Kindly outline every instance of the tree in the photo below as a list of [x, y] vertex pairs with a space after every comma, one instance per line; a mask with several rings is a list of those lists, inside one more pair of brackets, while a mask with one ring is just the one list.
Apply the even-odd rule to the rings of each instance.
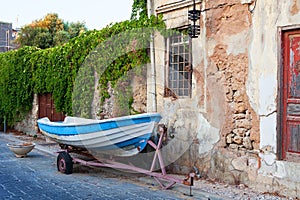
[[33, 21], [32, 23], [24, 26], [21, 30], [15, 42], [17, 43], [19, 47], [28, 46], [34, 46], [43, 49], [51, 47], [58, 45], [61, 45], [67, 42], [71, 39], [78, 36], [83, 32], [87, 30], [84, 23], [76, 22], [78, 23], [70, 23], [64, 21], [58, 17], [58, 14], [53, 13], [49, 13], [42, 19]]
[[38, 28], [38, 30], [40, 30], [37, 34], [33, 39], [32, 42], [32, 46], [35, 46], [40, 48], [43, 49], [49, 48], [53, 46], [53, 39], [51, 34], [48, 29], [42, 28]]
[[70, 35], [67, 31], [63, 30], [58, 32], [57, 32], [54, 37], [53, 40], [55, 46], [57, 45], [61, 45], [69, 41], [70, 39]]
[[52, 35], [54, 35], [58, 32], [64, 30], [64, 27], [63, 20], [58, 18], [58, 14], [52, 13], [48, 13], [44, 18], [33, 22], [32, 24], [34, 27], [38, 27], [47, 28]]
[[79, 22], [73, 23], [74, 22], [68, 23], [69, 22], [65, 23], [64, 31], [65, 29], [69, 34], [71, 39], [72, 38], [79, 36], [82, 33], [86, 31], [87, 31], [87, 29], [84, 23]]
[[22, 28], [16, 40], [16, 42], [20, 47], [27, 46], [34, 46], [38, 47], [42, 49], [51, 47], [52, 45], [52, 37], [48, 29], [40, 27], [26, 26]]

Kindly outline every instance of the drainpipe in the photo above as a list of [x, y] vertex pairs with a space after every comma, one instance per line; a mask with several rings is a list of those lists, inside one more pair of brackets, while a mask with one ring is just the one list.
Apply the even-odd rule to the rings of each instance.
[[[150, 58], [151, 62], [150, 71], [150, 75], [148, 83], [150, 84], [150, 87], [148, 91], [149, 97], [151, 100], [152, 104], [150, 108], [150, 110], [148, 106], [148, 111], [151, 112], [157, 112], [157, 108], [156, 89], [156, 74], [155, 57], [154, 38], [154, 33], [151, 33], [150, 48]], [[147, 6], [148, 16], [150, 19], [150, 16], [154, 14], [153, 9], [153, 0], [147, 0]]]

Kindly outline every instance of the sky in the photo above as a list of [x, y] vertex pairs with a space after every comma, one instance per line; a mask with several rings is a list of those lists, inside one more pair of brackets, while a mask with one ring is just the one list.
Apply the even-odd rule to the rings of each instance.
[[133, 0], [114, 0], [116, 1], [108, 0], [15, 0], [11, 1], [5, 0], [0, 0], [1, 9], [0, 10], [0, 21], [12, 23], [13, 28], [20, 28], [27, 24], [30, 24], [32, 21], [41, 19], [49, 13], [57, 13], [59, 18], [66, 22], [85, 22], [86, 27], [91, 30], [96, 29], [100, 29], [111, 23], [118, 22], [130, 19], [131, 11]]

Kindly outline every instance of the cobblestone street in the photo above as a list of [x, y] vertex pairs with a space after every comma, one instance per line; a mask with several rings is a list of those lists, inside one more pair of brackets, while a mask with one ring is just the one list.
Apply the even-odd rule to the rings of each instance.
[[[74, 165], [74, 173], [70, 175], [63, 174], [57, 171], [55, 151], [58, 149], [57, 146], [47, 142], [43, 139], [37, 139], [27, 136], [0, 133], [0, 199], [275, 199], [273, 200], [286, 199], [275, 196], [257, 193], [243, 186], [231, 186], [219, 183], [214, 183], [204, 180], [196, 181], [192, 191], [193, 197], [184, 194], [189, 194], [189, 188], [185, 186], [177, 185], [170, 190], [162, 190], [152, 178], [138, 175], [133, 175], [110, 169], [93, 169], [89, 167], [79, 166]], [[9, 151], [6, 144], [12, 141], [17, 141], [19, 140], [34, 141], [36, 145], [35, 149], [24, 158], [16, 158], [13, 153]]]

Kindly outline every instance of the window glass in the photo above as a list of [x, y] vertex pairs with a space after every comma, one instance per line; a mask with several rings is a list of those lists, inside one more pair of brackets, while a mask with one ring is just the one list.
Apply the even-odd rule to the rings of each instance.
[[179, 97], [187, 97], [191, 96], [191, 75], [192, 71], [191, 62], [190, 57], [191, 59], [190, 44], [189, 37], [186, 35], [180, 33], [173, 35], [169, 38], [169, 56], [168, 79], [169, 77], [168, 84], [168, 88]]

